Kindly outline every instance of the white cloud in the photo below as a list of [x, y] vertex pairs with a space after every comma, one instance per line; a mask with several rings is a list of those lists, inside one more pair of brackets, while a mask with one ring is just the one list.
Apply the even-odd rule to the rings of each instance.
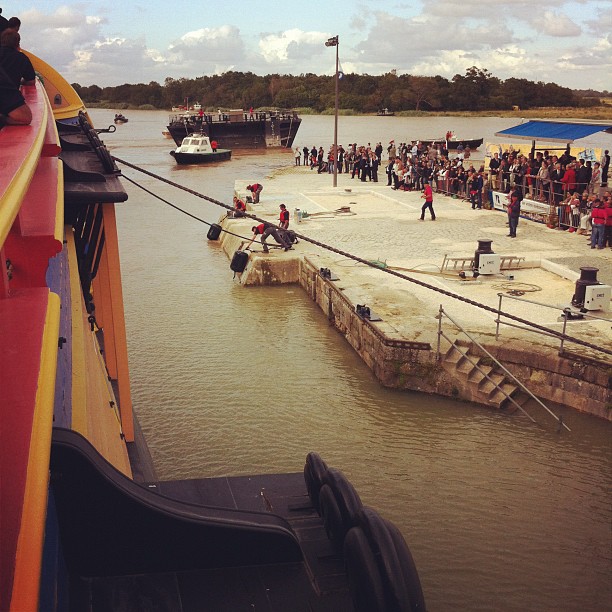
[[291, 29], [277, 34], [267, 34], [261, 37], [258, 44], [259, 50], [264, 60], [270, 64], [285, 63], [289, 61], [306, 60], [322, 53], [325, 41], [329, 38], [329, 35], [321, 32], [307, 32], [297, 29]]
[[547, 35], [555, 37], [578, 37], [581, 33], [581, 28], [576, 24], [566, 15], [560, 13], [549, 11], [545, 11], [542, 15], [532, 21], [532, 25], [539, 31]]
[[[401, 5], [375, 10], [370, 7], [366, 18], [360, 5], [349, 5], [344, 23], [334, 32], [340, 35], [340, 57], [345, 73], [355, 72], [379, 75], [394, 69], [398, 72], [431, 76], [438, 74], [449, 79], [473, 65], [487, 70], [502, 80], [510, 77], [552, 81], [568, 87], [611, 89], [612, 10], [595, 0], [558, 0], [554, 9], [538, 10], [531, 0], [499, 0], [493, 5], [483, 4], [482, 0], [439, 0], [435, 3]], [[146, 31], [146, 15], [151, 9], [132, 7], [132, 17], [145, 23], [141, 34], [126, 37], [122, 22], [108, 22], [107, 13], [91, 14], [89, 3], [59, 8], [48, 14], [34, 8], [21, 13], [23, 46], [49, 62], [73, 83], [107, 85], [155, 81], [163, 82], [165, 78], [193, 78], [205, 74], [217, 74], [231, 69], [263, 75], [278, 72], [289, 74], [311, 73], [330, 74], [333, 69], [333, 52], [323, 46], [331, 33], [297, 28], [259, 32], [252, 27], [248, 8], [232, 18], [232, 23], [249, 25], [221, 25], [197, 28], [197, 20], [185, 22], [190, 29], [181, 29], [181, 22], [169, 23], [167, 28]], [[147, 42], [155, 34], [155, 47]], [[140, 31], [130, 23], [132, 33]]]

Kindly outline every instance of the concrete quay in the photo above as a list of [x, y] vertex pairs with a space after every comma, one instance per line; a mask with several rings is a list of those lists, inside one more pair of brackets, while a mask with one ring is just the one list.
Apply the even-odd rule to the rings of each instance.
[[[292, 215], [290, 227], [299, 234], [406, 275], [418, 282], [410, 282], [300, 239], [289, 253], [277, 248], [264, 255], [259, 241], [253, 243], [247, 267], [239, 277], [243, 285], [299, 283], [385, 386], [455, 397], [511, 412], [522, 410], [542, 424], [554, 422], [538, 401], [565, 406], [612, 421], [612, 359], [609, 354], [566, 340], [561, 348], [559, 338], [538, 333], [513, 320], [504, 317], [496, 339], [499, 299], [502, 311], [558, 332], [564, 331], [563, 308], [569, 307], [582, 266], [597, 267], [599, 282], [612, 285], [612, 249], [591, 249], [584, 236], [548, 228], [543, 224], [521, 218], [516, 238], [509, 238], [506, 215], [496, 210], [472, 210], [469, 202], [434, 194], [435, 221], [419, 218], [423, 201], [419, 192], [396, 191], [387, 186], [384, 173], [379, 183], [364, 182], [339, 173], [336, 189], [332, 185], [332, 176], [304, 167], [289, 166], [260, 181], [264, 186], [260, 203], [246, 205], [255, 216], [277, 224], [280, 203], [285, 203]], [[565, 334], [609, 351], [612, 347], [612, 323], [609, 309], [589, 312], [597, 317], [568, 321]], [[490, 239], [493, 252], [506, 258], [513, 266], [497, 275], [481, 275], [474, 280], [471, 269], [465, 269], [466, 279], [459, 278], [462, 262], [473, 257], [480, 239]], [[225, 219], [222, 227], [243, 237], [251, 234], [252, 219]], [[240, 238], [222, 232], [220, 243], [230, 259], [243, 242]], [[245, 199], [247, 181], [236, 181], [235, 193]], [[355, 312], [359, 304], [370, 308], [370, 319]], [[298, 224], [295, 209], [307, 212]], [[321, 274], [321, 269], [328, 269], [331, 277]]]

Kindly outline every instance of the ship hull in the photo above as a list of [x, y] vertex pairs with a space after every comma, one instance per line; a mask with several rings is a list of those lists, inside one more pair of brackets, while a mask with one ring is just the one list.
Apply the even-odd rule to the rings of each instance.
[[221, 150], [216, 152], [204, 153], [184, 153], [172, 151], [170, 153], [179, 165], [199, 164], [203, 164], [221, 161], [230, 160], [231, 158], [231, 150]]

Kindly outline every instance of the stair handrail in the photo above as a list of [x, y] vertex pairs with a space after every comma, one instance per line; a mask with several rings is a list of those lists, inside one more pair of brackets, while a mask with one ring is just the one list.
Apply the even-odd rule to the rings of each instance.
[[557, 420], [559, 427], [563, 426], [566, 430], [571, 432], [571, 430], [564, 422], [562, 418], [554, 413], [519, 380], [495, 357], [445, 311], [442, 305], [440, 305], [439, 313], [437, 358], [440, 359], [440, 336], [444, 337], [447, 341], [476, 367], [509, 399], [525, 414], [535, 423], [537, 422], [511, 397], [493, 381], [465, 354], [446, 336], [442, 330], [442, 317], [445, 316], [482, 351], [495, 363], [525, 392], [548, 412], [552, 416]]

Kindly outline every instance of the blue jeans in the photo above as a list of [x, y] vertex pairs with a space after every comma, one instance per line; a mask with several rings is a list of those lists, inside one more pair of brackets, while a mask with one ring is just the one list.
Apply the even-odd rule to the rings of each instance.
[[510, 236], [516, 236], [516, 233], [519, 220], [519, 217], [508, 216], [509, 224], [509, 232]]
[[591, 247], [599, 246], [599, 248], [603, 248], [604, 244], [605, 232], [605, 224], [592, 224], [591, 241]]

